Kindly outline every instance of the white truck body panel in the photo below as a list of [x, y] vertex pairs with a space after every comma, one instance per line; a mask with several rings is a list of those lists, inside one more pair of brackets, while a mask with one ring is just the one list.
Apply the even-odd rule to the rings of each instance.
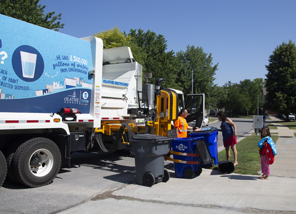
[[0, 130], [18, 130], [33, 129], [37, 130], [44, 129], [63, 129], [65, 133], [69, 135], [70, 133], [68, 126], [66, 123], [60, 122], [54, 122], [53, 119], [60, 119], [60, 120], [61, 122], [61, 117], [60, 116], [56, 114], [52, 116], [48, 114], [38, 113], [0, 113]]
[[[142, 90], [142, 66], [133, 60], [133, 56], [129, 47], [125, 47], [103, 50], [103, 40], [91, 36], [79, 39], [5, 16], [0, 15], [0, 54], [6, 54], [0, 65], [0, 121], [9, 120], [27, 120], [37, 117], [51, 120], [50, 114], [59, 112], [61, 108], [76, 108], [83, 114], [77, 114], [76, 123], [80, 121], [87, 122], [87, 126], [94, 128], [101, 127], [102, 120], [111, 120], [115, 119], [123, 120], [131, 117], [127, 113], [127, 109], [137, 107], [137, 90]], [[66, 133], [70, 133], [64, 124], [76, 122], [64, 121], [53, 125], [65, 129]], [[27, 129], [35, 128], [35, 124], [29, 122]], [[45, 123], [44, 126], [52, 127], [51, 123]], [[22, 126], [17, 123], [15, 127]], [[110, 64], [103, 65], [106, 61]]]

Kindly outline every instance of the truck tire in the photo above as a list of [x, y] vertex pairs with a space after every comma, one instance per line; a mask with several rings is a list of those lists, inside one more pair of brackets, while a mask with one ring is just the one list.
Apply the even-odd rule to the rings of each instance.
[[12, 162], [15, 152], [19, 146], [19, 145], [25, 141], [23, 138], [21, 138], [12, 143], [8, 148], [5, 153], [6, 160], [7, 164], [7, 179], [16, 183], [18, 183], [18, 181], [15, 176], [14, 173], [12, 165]]
[[7, 171], [7, 166], [5, 157], [1, 151], [0, 152], [0, 187], [1, 187], [6, 177]]
[[16, 183], [18, 183], [18, 182], [15, 176], [14, 175], [13, 169], [11, 165], [14, 154], [14, 153], [15, 152], [11, 153], [7, 156], [6, 160], [7, 164], [7, 179]]
[[49, 139], [45, 138], [38, 137], [29, 140], [20, 145], [13, 156], [12, 165], [15, 177], [20, 183], [25, 185], [29, 187], [37, 187], [46, 185], [53, 181], [59, 170], [61, 165], [61, 155], [59, 149], [55, 143]]

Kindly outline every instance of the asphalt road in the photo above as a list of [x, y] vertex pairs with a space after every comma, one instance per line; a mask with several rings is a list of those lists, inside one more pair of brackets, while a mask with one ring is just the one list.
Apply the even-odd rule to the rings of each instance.
[[[241, 119], [231, 118], [235, 124], [237, 128], [237, 138], [238, 140], [243, 137], [249, 134], [253, 129], [252, 124], [253, 126], [253, 119]], [[221, 151], [221, 149], [224, 149], [223, 143], [222, 132], [218, 132], [218, 150]], [[216, 119], [217, 120], [216, 122], [209, 124], [209, 126], [218, 128], [219, 129], [220, 129], [221, 121], [218, 121], [219, 120], [215, 117], [212, 117], [212, 119]]]
[[49, 213], [55, 213], [69, 208], [79, 204], [99, 194], [114, 188], [119, 188], [135, 180], [135, 169], [134, 158], [129, 155], [129, 151], [124, 151], [111, 154], [95, 153], [90, 153], [86, 154], [78, 153], [72, 155], [73, 164], [75, 164], [75, 167], [68, 169], [62, 169], [52, 183], [46, 186], [35, 188], [27, 188], [13, 183], [5, 182], [0, 191], [0, 213], [36, 213], [40, 214]]
[[[129, 151], [124, 151], [111, 154], [104, 154], [99, 152], [95, 153], [85, 154], [77, 153], [72, 155], [72, 163], [76, 166], [69, 169], [62, 169], [52, 183], [46, 186], [37, 188], [28, 188], [6, 181], [0, 191], [0, 213], [23, 213], [21, 214], [34, 213], [42, 214], [45, 213], [56, 213], [60, 211], [65, 210], [85, 202], [98, 195], [109, 190], [116, 189], [135, 182], [135, 167], [134, 158], [130, 156]], [[239, 138], [252, 130], [252, 120], [238, 119], [232, 119], [237, 126]], [[218, 142], [219, 146], [223, 145], [221, 133], [218, 133]], [[218, 121], [208, 126], [220, 127], [220, 122]], [[100, 209], [98, 206], [98, 213]]]

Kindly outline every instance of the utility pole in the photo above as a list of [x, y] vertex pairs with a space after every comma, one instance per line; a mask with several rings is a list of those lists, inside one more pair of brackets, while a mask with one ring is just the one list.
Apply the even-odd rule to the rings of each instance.
[[259, 89], [258, 91], [257, 104], [257, 115], [259, 115]]
[[194, 81], [193, 76], [193, 68], [192, 71], [192, 95], [193, 93], [193, 85]]

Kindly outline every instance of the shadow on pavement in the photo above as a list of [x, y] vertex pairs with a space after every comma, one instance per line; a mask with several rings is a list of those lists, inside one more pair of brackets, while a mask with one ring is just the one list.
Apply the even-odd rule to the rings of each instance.
[[136, 176], [135, 172], [125, 172], [121, 173], [108, 176], [102, 177], [105, 179], [111, 180], [113, 181], [122, 183], [127, 184], [136, 184]]
[[221, 174], [218, 169], [218, 167], [217, 169], [216, 167], [212, 170], [210, 175], [221, 175]]
[[233, 174], [224, 174], [220, 173], [218, 169], [216, 168], [214, 168], [211, 173], [211, 175], [220, 175], [222, 177], [228, 177], [229, 179], [236, 180], [258, 180], [258, 176], [241, 175]]
[[129, 184], [135, 182], [135, 166], [128, 166], [123, 163], [121, 165], [121, 160], [125, 157], [129, 157], [133, 159], [128, 149], [123, 150], [112, 153], [95, 152], [89, 153], [75, 153], [71, 155], [71, 159], [72, 167], [70, 168], [65, 168], [61, 169], [58, 175], [61, 173], [66, 173], [71, 172], [71, 169], [75, 168], [79, 168], [80, 166], [89, 167], [98, 170], [109, 171], [115, 173], [115, 174], [109, 176], [105, 176], [104, 178], [110, 180], [122, 183]]
[[258, 180], [258, 176], [254, 176], [240, 175], [233, 175], [229, 174], [227, 175], [223, 175], [220, 177], [228, 177], [229, 179], [238, 180]]
[[14, 183], [16, 182], [9, 180], [11, 179], [6, 179], [2, 186], [4, 188], [18, 190], [30, 189], [30, 187], [27, 187], [21, 184], [17, 183]]

